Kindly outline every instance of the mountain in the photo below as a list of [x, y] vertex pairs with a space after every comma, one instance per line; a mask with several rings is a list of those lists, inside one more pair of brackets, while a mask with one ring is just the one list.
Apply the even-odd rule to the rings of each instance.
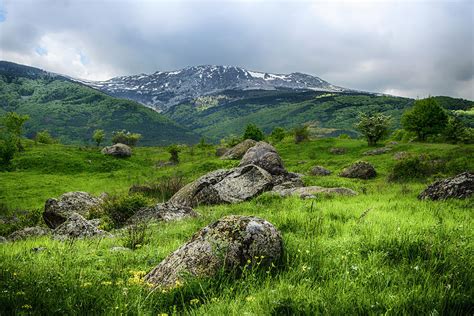
[[5, 112], [12, 111], [31, 116], [26, 125], [26, 136], [33, 137], [38, 131], [46, 129], [55, 137], [65, 144], [82, 144], [90, 142], [92, 133], [96, 129], [105, 129], [109, 140], [113, 131], [124, 129], [133, 132], [140, 133], [143, 137], [139, 143], [143, 145], [166, 145], [176, 143], [196, 143], [200, 137], [188, 129], [179, 125], [157, 112], [133, 101], [115, 98], [89, 87], [71, 80], [65, 76], [59, 75], [35, 68], [4, 61], [0, 61], [0, 115]]
[[335, 86], [317, 77], [301, 73], [281, 74], [276, 74], [252, 71], [233, 66], [220, 66], [205, 65], [184, 68], [180, 70], [164, 72], [158, 71], [149, 75], [145, 74], [117, 77], [104, 81], [95, 81], [77, 80], [83, 83], [100, 90], [112, 96], [134, 100], [161, 112], [168, 110], [175, 105], [192, 100], [196, 98], [228, 90], [236, 90], [240, 91], [251, 90], [273, 90], [288, 89], [296, 91], [307, 90], [333, 92], [342, 92], [350, 90]]

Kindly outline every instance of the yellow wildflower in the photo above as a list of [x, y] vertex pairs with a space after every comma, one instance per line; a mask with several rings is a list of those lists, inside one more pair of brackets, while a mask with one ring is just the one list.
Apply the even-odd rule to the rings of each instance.
[[251, 302], [255, 300], [255, 297], [251, 296], [247, 296], [249, 297], [246, 297], [246, 301]]
[[109, 286], [107, 285], [112, 285], [112, 282], [110, 281], [102, 281], [101, 284], [104, 285]]
[[93, 284], [90, 282], [85, 282], [79, 286], [85, 288], [90, 286]]
[[195, 305], [199, 303], [199, 299], [195, 298], [191, 300], [190, 299], [190, 304], [193, 305]]
[[24, 309], [32, 309], [32, 306], [28, 304], [26, 304], [21, 307]]

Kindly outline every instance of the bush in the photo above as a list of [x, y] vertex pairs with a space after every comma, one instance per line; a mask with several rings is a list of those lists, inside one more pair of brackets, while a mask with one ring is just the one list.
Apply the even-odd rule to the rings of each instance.
[[0, 129], [0, 165], [5, 166], [9, 165], [14, 156], [18, 149], [15, 142], [13, 137], [8, 133], [2, 133]]
[[181, 150], [178, 146], [174, 145], [170, 146], [169, 146], [167, 150], [170, 154], [171, 155], [169, 159], [169, 161], [174, 163], [177, 164], [179, 163], [179, 153]]
[[369, 146], [376, 146], [377, 142], [388, 134], [388, 128], [390, 123], [391, 117], [380, 113], [371, 114], [359, 113], [359, 122], [354, 127], [364, 136], [367, 141]]
[[262, 131], [254, 124], [248, 124], [246, 127], [243, 137], [244, 141], [246, 139], [251, 139], [256, 141], [260, 141], [264, 140], [264, 135]]
[[295, 143], [300, 143], [304, 141], [308, 141], [309, 139], [309, 127], [306, 125], [298, 127], [297, 126], [294, 130]]
[[220, 142], [223, 147], [227, 147], [228, 148], [233, 147], [241, 142], [242, 140], [241, 138], [235, 135], [230, 135], [222, 139], [221, 140]]
[[389, 181], [395, 181], [418, 180], [424, 179], [427, 177], [431, 176], [431, 175], [444, 169], [444, 162], [438, 161], [440, 160], [435, 160], [427, 156], [424, 155], [420, 156], [410, 156], [399, 161], [395, 164], [389, 176]]
[[467, 128], [463, 122], [456, 116], [450, 116], [447, 124], [443, 134], [445, 140], [450, 143], [473, 143], [474, 137], [473, 139], [472, 129]]
[[155, 182], [142, 185], [133, 185], [129, 190], [129, 194], [139, 193], [145, 196], [158, 199], [163, 202], [168, 200], [186, 184], [185, 179], [181, 174], [175, 174], [177, 175], [163, 177], [159, 179]]
[[129, 133], [131, 132], [124, 130], [120, 130], [122, 131], [117, 131], [113, 132], [112, 139], [112, 143], [114, 144], [121, 143], [132, 147], [136, 145], [138, 141], [142, 138], [142, 135], [137, 133]]
[[350, 135], [344, 133], [342, 134], [341, 134], [337, 137], [340, 139], [351, 139]]
[[46, 130], [42, 130], [44, 131], [37, 132], [35, 137], [34, 139], [36, 143], [51, 144], [58, 142], [51, 136], [51, 134]]
[[98, 130], [95, 130], [92, 137], [97, 146], [100, 146], [101, 143], [105, 137], [105, 133], [104, 130], [100, 129], [96, 129]]
[[279, 142], [283, 140], [286, 134], [286, 130], [281, 127], [278, 127], [274, 128], [270, 135], [270, 138], [275, 142]]
[[125, 231], [125, 235], [122, 239], [123, 246], [133, 250], [139, 248], [145, 244], [149, 242], [148, 226], [146, 222], [140, 222], [140, 223], [128, 226]]
[[134, 214], [141, 208], [149, 205], [151, 201], [143, 195], [135, 193], [136, 194], [124, 195], [110, 197], [105, 200], [102, 208], [105, 214], [108, 215], [113, 222], [116, 227], [120, 227], [122, 225]]

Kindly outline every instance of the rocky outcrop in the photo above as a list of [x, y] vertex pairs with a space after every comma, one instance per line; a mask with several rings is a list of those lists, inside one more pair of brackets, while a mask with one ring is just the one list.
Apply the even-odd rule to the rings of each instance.
[[331, 174], [332, 172], [329, 170], [321, 166], [315, 166], [310, 170], [310, 174], [314, 176], [327, 176]]
[[228, 148], [223, 147], [219, 147], [218, 149], [217, 147], [215, 153], [216, 157], [222, 157], [228, 150]]
[[393, 149], [389, 147], [380, 147], [382, 148], [378, 148], [367, 151], [363, 153], [364, 155], [368, 156], [379, 155], [387, 153], [391, 151]]
[[104, 147], [101, 152], [105, 155], [110, 155], [116, 157], [123, 158], [130, 157], [132, 154], [132, 149], [128, 146], [124, 144], [120, 143], [118, 143], [111, 146]]
[[318, 195], [333, 195], [352, 196], [357, 195], [357, 192], [347, 188], [342, 187], [328, 188], [316, 186], [307, 186], [309, 187], [289, 188], [285, 189], [281, 188], [274, 188], [273, 191], [283, 197], [292, 196], [297, 196], [305, 199], [314, 198]]
[[343, 154], [347, 153], [347, 149], [345, 148], [330, 148], [329, 151], [331, 154], [339, 155], [343, 155]]
[[65, 221], [73, 213], [77, 213], [83, 216], [87, 217], [91, 209], [100, 206], [103, 201], [101, 198], [97, 198], [85, 192], [69, 192], [62, 195], [57, 199], [52, 198], [47, 200], [45, 204], [45, 210], [43, 214], [43, 218], [45, 222], [49, 227], [54, 229]]
[[257, 166], [267, 171], [272, 175], [277, 175], [286, 174], [287, 172], [285, 169], [281, 158], [277, 152], [274, 147], [267, 143], [263, 142], [259, 142], [247, 151], [240, 162], [239, 167], [240, 167], [252, 164]]
[[377, 174], [375, 169], [370, 163], [362, 161], [360, 161], [353, 164], [347, 168], [343, 170], [340, 174], [341, 177], [351, 178], [368, 179], [374, 178]]
[[283, 245], [281, 236], [277, 229], [270, 223], [260, 218], [247, 216], [227, 216], [200, 230], [185, 244], [166, 258], [161, 263], [145, 276], [145, 281], [160, 287], [172, 287], [185, 282], [187, 277], [211, 277], [223, 269], [230, 272], [239, 270], [246, 266], [250, 268], [255, 265], [266, 266], [281, 259], [283, 249]]
[[9, 240], [14, 241], [23, 240], [28, 238], [44, 236], [50, 234], [50, 229], [43, 227], [36, 226], [34, 227], [27, 227], [16, 231], [9, 235], [8, 238]]
[[451, 198], [463, 199], [472, 196], [474, 192], [474, 174], [469, 172], [464, 172], [454, 177], [438, 181], [428, 186], [424, 191], [419, 194], [418, 198], [424, 200], [428, 199], [433, 200], [443, 200]]
[[253, 197], [272, 187], [272, 178], [270, 174], [261, 168], [254, 165], [247, 165], [247, 166], [235, 168], [230, 170], [218, 170], [210, 173], [185, 186], [170, 199], [169, 203], [176, 205], [180, 205], [192, 207], [203, 204], [208, 205], [226, 203], [235, 203], [244, 201]]
[[222, 155], [221, 159], [241, 159], [249, 149], [257, 144], [257, 142], [251, 139], [247, 139], [242, 142], [229, 149]]
[[178, 220], [195, 217], [200, 215], [190, 207], [186, 206], [176, 206], [170, 203], [159, 203], [152, 207], [147, 207], [139, 209], [138, 211], [127, 220], [127, 224], [135, 224], [140, 222], [159, 221], [171, 221]]
[[92, 223], [88, 221], [83, 217], [77, 213], [72, 213], [67, 219], [67, 220], [57, 227], [53, 232], [53, 237], [60, 240], [71, 239], [84, 238], [96, 236], [105, 236], [109, 234], [99, 229]]

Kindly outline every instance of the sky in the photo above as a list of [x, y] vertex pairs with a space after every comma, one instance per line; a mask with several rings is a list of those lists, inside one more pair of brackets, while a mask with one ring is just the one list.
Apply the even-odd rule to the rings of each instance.
[[0, 0], [0, 59], [32, 66], [82, 79], [103, 80], [116, 76], [180, 69], [187, 66], [212, 64], [240, 66], [249, 70], [277, 73], [301, 72], [315, 75], [333, 84], [349, 88], [416, 98], [431, 95], [446, 95], [474, 100], [474, 0], [367, 0], [287, 1], [245, 0], [167, 0]]

